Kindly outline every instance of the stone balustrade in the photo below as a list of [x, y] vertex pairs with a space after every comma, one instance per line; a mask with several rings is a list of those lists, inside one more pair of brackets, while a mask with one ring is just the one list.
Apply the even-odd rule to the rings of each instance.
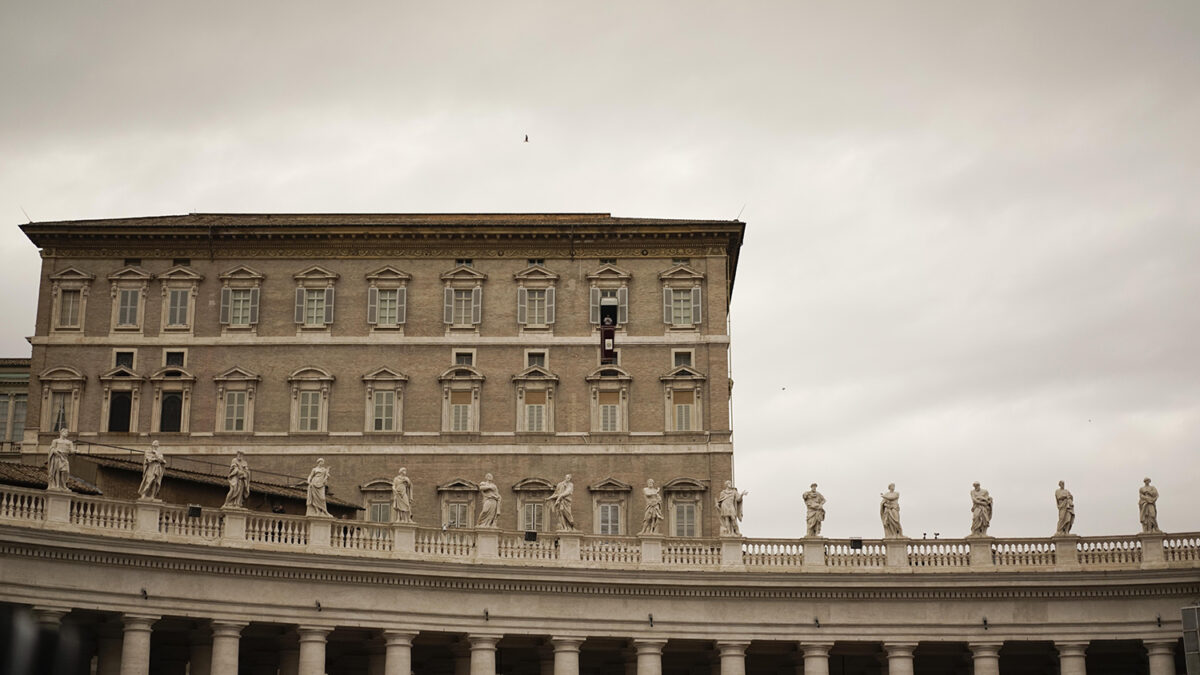
[[151, 501], [131, 502], [73, 494], [0, 486], [0, 523], [25, 527], [247, 549], [304, 551], [328, 555], [465, 561], [484, 560], [526, 565], [579, 565], [621, 568], [743, 569], [758, 572], [808, 573], [819, 572], [897, 572], [920, 573], [1111, 568], [1200, 567], [1200, 533], [1149, 533], [1095, 537], [1067, 536], [1049, 538], [885, 539], [880, 540], [809, 538], [795, 539], [624, 537], [583, 535], [578, 533], [541, 534], [537, 540], [526, 541], [523, 533], [490, 529], [446, 530], [403, 524], [385, 524], [261, 513], [237, 509], [204, 509], [197, 515], [180, 506]]

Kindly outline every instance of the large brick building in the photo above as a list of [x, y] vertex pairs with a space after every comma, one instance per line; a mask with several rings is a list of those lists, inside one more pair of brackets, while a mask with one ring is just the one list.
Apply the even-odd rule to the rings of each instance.
[[[715, 536], [718, 525], [712, 498], [732, 472], [727, 314], [744, 226], [742, 222], [619, 218], [605, 214], [349, 215], [192, 214], [180, 216], [32, 223], [21, 227], [43, 255], [24, 451], [26, 461], [39, 462], [57, 430], [66, 427], [88, 453], [144, 448], [157, 438], [168, 456], [207, 459], [219, 466], [243, 449], [252, 467], [303, 477], [319, 456], [331, 463], [333, 493], [364, 505], [367, 519], [389, 519], [390, 479], [402, 465], [414, 479], [417, 523], [469, 527], [478, 512], [477, 481], [492, 472], [504, 498], [499, 525], [505, 529], [554, 529], [541, 504], [564, 474], [574, 475], [576, 520], [584, 533], [631, 534], [641, 526], [641, 486], [649, 478], [663, 485], [669, 536]], [[601, 363], [600, 327], [614, 324], [615, 363]]]

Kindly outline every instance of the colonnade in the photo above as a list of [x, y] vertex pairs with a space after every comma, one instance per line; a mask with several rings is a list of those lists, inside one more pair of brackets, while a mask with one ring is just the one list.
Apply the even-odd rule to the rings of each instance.
[[[149, 614], [129, 613], [120, 616], [121, 637], [98, 637], [95, 646], [95, 675], [149, 675], [151, 663], [151, 641], [155, 624], [161, 617]], [[207, 621], [209, 639], [190, 644], [186, 672], [190, 675], [238, 675], [242, 634], [249, 622], [217, 619]], [[329, 635], [338, 627], [330, 625], [298, 625], [291, 628], [299, 648], [279, 650], [278, 675], [326, 675], [326, 651]], [[382, 639], [383, 652], [369, 662], [366, 675], [408, 675], [413, 672], [413, 643], [418, 631], [385, 629], [377, 632]], [[457, 675], [497, 675], [497, 648], [504, 633], [466, 633], [466, 657], [456, 659], [453, 672]], [[543, 664], [540, 675], [581, 675], [580, 654], [586, 635], [550, 635], [546, 643], [552, 651], [552, 658]], [[663, 675], [665, 638], [633, 638], [628, 641], [634, 656], [625, 669], [626, 675]], [[716, 640], [713, 675], [747, 675], [748, 640]], [[830, 675], [830, 654], [836, 642], [794, 641], [799, 658], [795, 675]], [[1146, 671], [1150, 675], [1176, 675], [1175, 651], [1179, 640], [1143, 639], [1142, 643], [1147, 653]], [[882, 640], [881, 648], [886, 660], [886, 675], [915, 675], [914, 656], [919, 642]], [[1054, 641], [1060, 675], [1087, 675], [1087, 640]], [[968, 642], [973, 675], [1000, 675], [1000, 654], [1004, 641]], [[57, 630], [69, 609], [34, 606], [33, 615], [42, 629]]]

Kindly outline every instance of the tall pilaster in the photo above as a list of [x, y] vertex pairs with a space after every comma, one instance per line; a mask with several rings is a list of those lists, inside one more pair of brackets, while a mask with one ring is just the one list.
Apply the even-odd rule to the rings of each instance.
[[497, 635], [485, 635], [473, 634], [467, 636], [470, 647], [470, 675], [496, 675], [496, 648], [501, 636]]
[[724, 641], [719, 641], [717, 645], [720, 663], [720, 675], [745, 675], [745, 652], [750, 642]]
[[383, 634], [385, 645], [385, 664], [384, 671], [385, 675], [411, 675], [411, 656], [412, 640], [417, 636], [416, 632], [385, 630]]
[[974, 675], [999, 675], [1000, 671], [999, 666], [999, 651], [1002, 645], [1001, 643], [972, 643], [969, 645], [973, 656], [973, 663]]
[[120, 675], [148, 675], [152, 629], [153, 624], [161, 617], [156, 616], [127, 614], [123, 618], [124, 626], [121, 656]]
[[662, 675], [662, 650], [666, 643], [666, 640], [633, 640], [637, 656], [637, 675]]
[[1174, 653], [1177, 646], [1177, 640], [1168, 641], [1148, 641], [1144, 643], [1148, 651], [1149, 667], [1149, 675], [1175, 675], [1175, 658]]
[[248, 624], [243, 622], [221, 621], [213, 620], [211, 624], [212, 633], [211, 656], [211, 675], [238, 675], [240, 636], [241, 632]]
[[800, 643], [800, 649], [803, 655], [804, 663], [804, 671], [805, 675], [829, 675], [829, 653], [832, 647], [832, 643]]
[[914, 675], [914, 667], [913, 654], [916, 647], [916, 643], [885, 643], [884, 648], [887, 654], [888, 664], [888, 675]]
[[554, 662], [553, 675], [579, 675], [579, 651], [584, 638], [572, 637], [551, 637], [551, 641], [554, 651]]
[[1059, 655], [1060, 667], [1060, 675], [1086, 675], [1086, 651], [1088, 647], [1088, 642], [1054, 642]]
[[297, 632], [299, 640], [298, 675], [325, 675], [325, 663], [326, 641], [328, 635], [332, 629], [328, 627], [306, 626], [297, 626]]

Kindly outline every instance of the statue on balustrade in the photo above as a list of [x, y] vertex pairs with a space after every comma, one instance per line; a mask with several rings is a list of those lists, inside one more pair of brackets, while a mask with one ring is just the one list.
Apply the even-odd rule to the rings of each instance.
[[571, 475], [567, 474], [562, 482], [557, 484], [551, 496], [547, 499], [557, 516], [557, 531], [564, 532], [576, 532], [572, 511], [573, 494], [574, 488]]
[[740, 492], [733, 486], [732, 481], [726, 480], [724, 488], [717, 498], [718, 513], [720, 517], [720, 536], [741, 536], [738, 523], [743, 517], [743, 500], [749, 491]]
[[975, 482], [971, 493], [972, 509], [971, 536], [980, 537], [987, 536], [987, 530], [990, 525], [993, 511], [993, 501], [987, 490], [981, 489], [980, 483]]
[[395, 521], [399, 523], [412, 523], [412, 483], [407, 474], [406, 468], [401, 467], [392, 483], [392, 493], [393, 497], [392, 504], [395, 515]]
[[480, 528], [498, 528], [497, 521], [500, 511], [501, 494], [497, 486], [493, 481], [493, 475], [489, 472], [479, 484], [479, 490], [482, 500], [482, 508], [476, 525]]
[[325, 466], [324, 460], [319, 458], [316, 465], [311, 471], [307, 480], [307, 516], [316, 516], [331, 517], [327, 509], [326, 491], [331, 469]]
[[243, 508], [243, 502], [249, 495], [250, 489], [249, 469], [242, 450], [238, 450], [230, 465], [228, 476], [229, 487], [223, 508]]
[[639, 534], [658, 534], [659, 527], [663, 517], [661, 488], [655, 486], [653, 479], [648, 479], [646, 486], [642, 490], [646, 503], [642, 528]]
[[139, 487], [139, 500], [156, 500], [164, 474], [166, 462], [159, 446], [159, 441], [153, 440], [149, 449], [144, 453], [142, 482]]
[[889, 484], [886, 492], [881, 494], [880, 515], [884, 531], [884, 538], [900, 538], [904, 536], [900, 522], [899, 494], [895, 489], [895, 484]]
[[812, 483], [809, 491], [803, 493], [802, 498], [806, 506], [807, 512], [806, 518], [807, 530], [807, 536], [819, 536], [821, 531], [822, 524], [826, 515], [824, 507], [826, 500], [821, 493], [817, 491], [817, 483]]
[[1065, 536], [1070, 534], [1075, 518], [1075, 514], [1073, 496], [1070, 491], [1065, 488], [1065, 482], [1060, 480], [1058, 483], [1058, 488], [1055, 492], [1055, 496], [1058, 512], [1058, 519], [1057, 523], [1056, 536]]
[[1160, 531], [1157, 521], [1157, 512], [1156, 503], [1159, 496], [1158, 490], [1152, 486], [1150, 478], [1144, 478], [1144, 484], [1139, 490], [1139, 508], [1140, 520], [1143, 532], [1151, 533]]
[[59, 437], [51, 442], [49, 447], [47, 465], [47, 489], [55, 491], [68, 491], [69, 463], [69, 455], [74, 453], [74, 443], [67, 438], [68, 430], [64, 428], [60, 432]]

